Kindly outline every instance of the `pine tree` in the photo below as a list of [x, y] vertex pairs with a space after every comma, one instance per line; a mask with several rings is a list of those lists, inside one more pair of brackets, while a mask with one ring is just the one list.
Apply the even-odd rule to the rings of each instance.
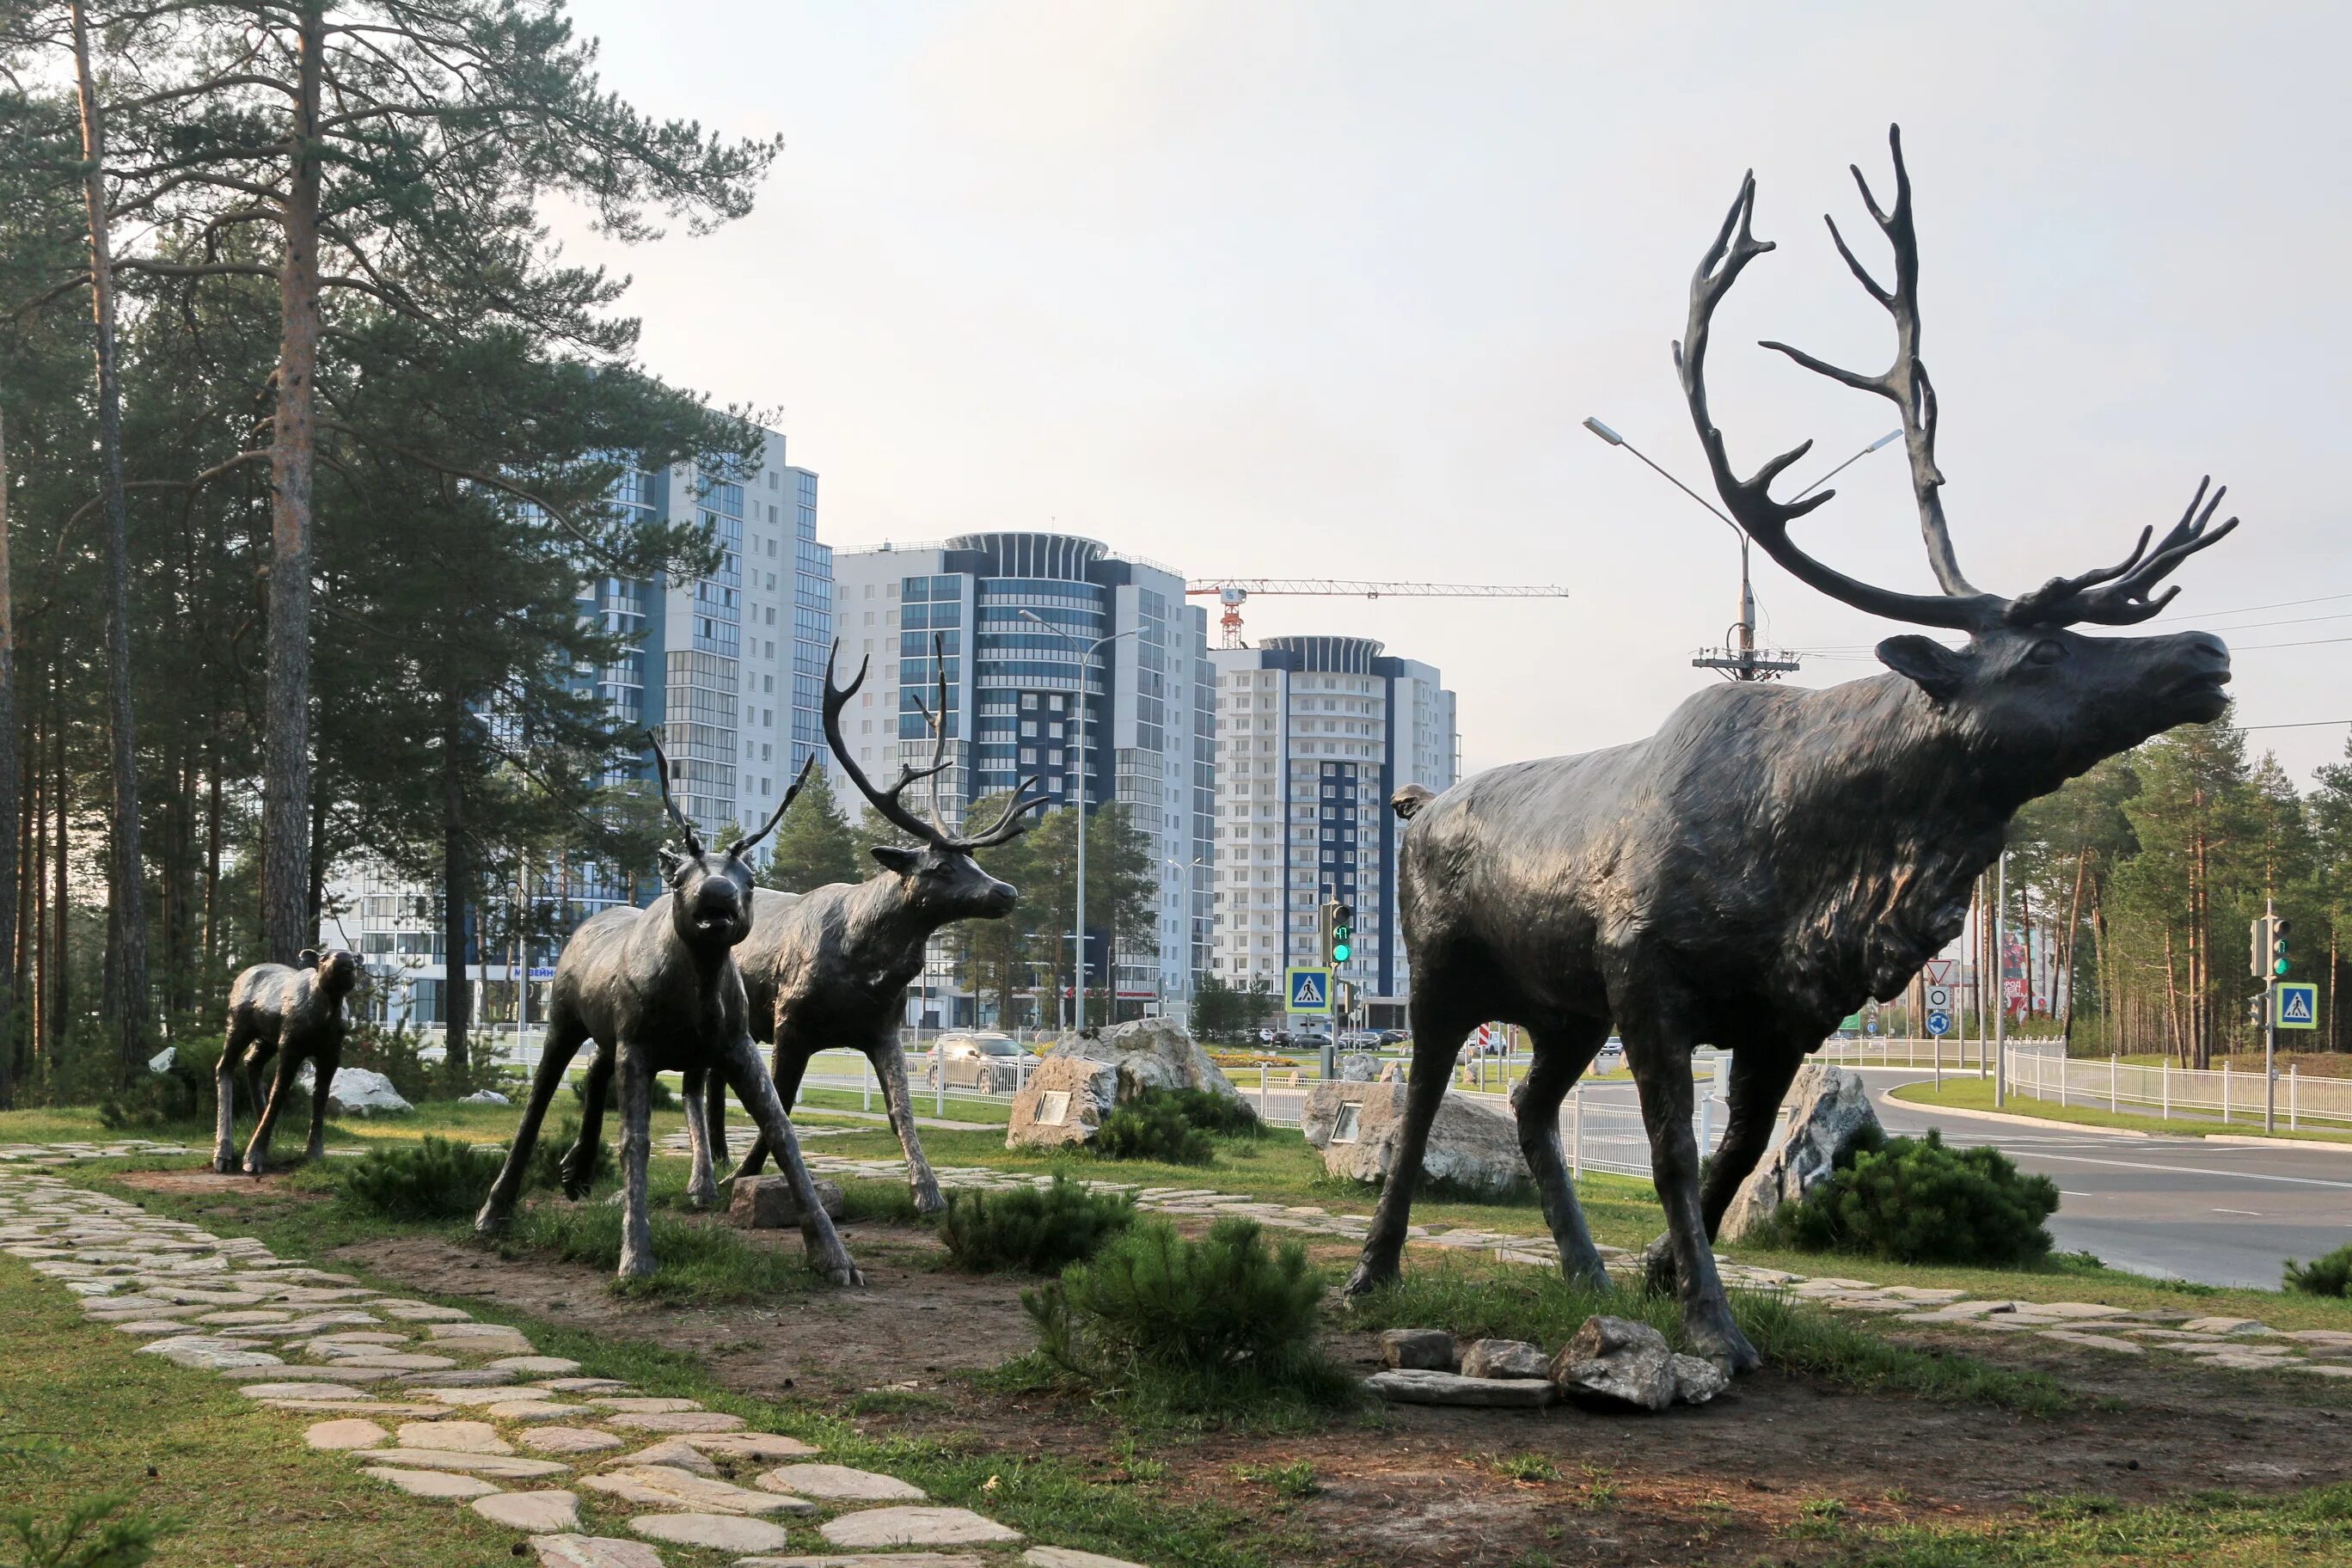
[[854, 828], [842, 816], [825, 768], [814, 769], [802, 795], [773, 834], [772, 856], [757, 875], [757, 885], [791, 892], [806, 892], [829, 884], [861, 882], [874, 867]]

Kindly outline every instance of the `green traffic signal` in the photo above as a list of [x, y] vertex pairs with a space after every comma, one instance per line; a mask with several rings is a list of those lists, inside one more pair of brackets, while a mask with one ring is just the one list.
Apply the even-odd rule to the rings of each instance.
[[2289, 973], [2288, 940], [2291, 921], [2282, 918], [2272, 921], [2271, 972], [2273, 976], [2284, 977]]

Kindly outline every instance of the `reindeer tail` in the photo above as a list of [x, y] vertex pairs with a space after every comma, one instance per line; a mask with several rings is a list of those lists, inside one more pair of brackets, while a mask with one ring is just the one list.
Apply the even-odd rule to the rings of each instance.
[[1401, 819], [1411, 820], [1434, 797], [1433, 792], [1420, 784], [1408, 784], [1395, 791], [1391, 799], [1391, 806]]

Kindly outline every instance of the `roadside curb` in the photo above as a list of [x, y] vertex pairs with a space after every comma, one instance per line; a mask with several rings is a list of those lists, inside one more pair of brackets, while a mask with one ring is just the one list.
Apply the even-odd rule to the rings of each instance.
[[2322, 1150], [2352, 1154], [2352, 1143], [2295, 1137], [2259, 1137], [2228, 1133], [2157, 1132], [2135, 1129], [2116, 1128], [2024, 1115], [1952, 1107], [1895, 1097], [1893, 1089], [1880, 1092], [1878, 1098], [1916, 1111], [1927, 1111], [1944, 1116], [2127, 1139], [2175, 1138], [2231, 1147], [2273, 1148], [2284, 1147], [2298, 1150]]

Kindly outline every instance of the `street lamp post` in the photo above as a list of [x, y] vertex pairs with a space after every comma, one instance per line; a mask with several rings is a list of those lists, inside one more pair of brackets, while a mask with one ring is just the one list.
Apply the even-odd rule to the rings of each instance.
[[1086, 738], [1088, 699], [1087, 678], [1096, 654], [1108, 644], [1121, 637], [1137, 635], [1140, 627], [1110, 634], [1084, 644], [1073, 635], [1043, 620], [1030, 610], [1022, 609], [1017, 616], [1080, 650], [1077, 687], [1076, 751], [1078, 766], [1076, 842], [1076, 997], [1074, 1014], [1076, 1030], [1082, 1034], [1086, 1026], [1086, 996], [1087, 963], [1085, 914], [1086, 889], [1087, 800], [1088, 782]]
[[[1588, 430], [1612, 446], [1623, 448], [1733, 530], [1740, 548], [1740, 612], [1734, 631], [1734, 646], [1726, 655], [1705, 649], [1693, 661], [1696, 667], [1722, 669], [1735, 681], [1758, 681], [1797, 670], [1799, 662], [1791, 656], [1759, 652], [1755, 646], [1756, 611], [1749, 571], [1749, 537], [1745, 530], [1716, 506], [1628, 442], [1620, 434], [1594, 416], [1582, 421]], [[1793, 500], [1813, 492], [1854, 462], [1900, 438], [1903, 432], [1898, 429], [1878, 438], [1817, 479]]]

